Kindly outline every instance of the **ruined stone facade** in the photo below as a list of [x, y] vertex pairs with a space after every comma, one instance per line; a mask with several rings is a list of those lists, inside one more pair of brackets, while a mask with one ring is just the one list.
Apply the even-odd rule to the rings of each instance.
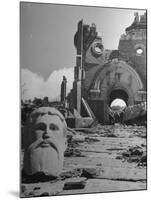
[[123, 99], [128, 106], [140, 103], [146, 101], [146, 67], [146, 31], [147, 27], [146, 22], [146, 13], [140, 17], [136, 12], [135, 17], [133, 22], [130, 26], [125, 29], [125, 34], [122, 35], [119, 41], [118, 50], [106, 50], [103, 44], [103, 39], [99, 37], [96, 31], [96, 27], [93, 23], [92, 26], [86, 25], [81, 20], [78, 24], [78, 29], [75, 35], [74, 39], [74, 43], [77, 50], [76, 64], [74, 74], [74, 79], [73, 88], [70, 93], [69, 96], [70, 105], [77, 109], [80, 114], [83, 115], [82, 110], [81, 98], [85, 99], [99, 121], [103, 123], [108, 123], [109, 121], [108, 108], [113, 100], [117, 98]]

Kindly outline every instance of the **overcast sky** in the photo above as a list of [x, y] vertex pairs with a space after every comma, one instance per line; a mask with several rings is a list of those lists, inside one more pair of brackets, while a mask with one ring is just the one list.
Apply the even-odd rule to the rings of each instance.
[[68, 69], [71, 75], [72, 69], [75, 65], [76, 61], [76, 53], [75, 48], [73, 42], [74, 35], [77, 30], [77, 24], [79, 20], [83, 19], [84, 23], [89, 24], [95, 23], [97, 30], [99, 36], [102, 36], [105, 49], [117, 49], [120, 35], [124, 33], [126, 27], [132, 24], [134, 17], [134, 12], [139, 12], [139, 14], [143, 14], [145, 12], [142, 10], [118, 9], [114, 8], [88, 7], [57, 5], [50, 4], [28, 3], [21, 3], [20, 16], [20, 57], [21, 69], [26, 70], [26, 82], [25, 79], [25, 72], [22, 76], [23, 81], [28, 83], [27, 72], [32, 73], [46, 83], [46, 82], [54, 72], [54, 70]]

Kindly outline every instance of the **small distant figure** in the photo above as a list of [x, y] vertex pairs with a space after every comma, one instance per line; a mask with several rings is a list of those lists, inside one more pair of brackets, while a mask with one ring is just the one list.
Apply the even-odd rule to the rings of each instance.
[[42, 173], [47, 176], [52, 176], [56, 177], [61, 173], [63, 166], [64, 156], [64, 152], [66, 148], [66, 136], [67, 126], [64, 118], [62, 114], [56, 109], [52, 107], [40, 107], [31, 113], [27, 122], [25, 125], [25, 131], [23, 135], [23, 142], [25, 150], [24, 153], [23, 167], [23, 171], [27, 176], [31, 176], [37, 173]]

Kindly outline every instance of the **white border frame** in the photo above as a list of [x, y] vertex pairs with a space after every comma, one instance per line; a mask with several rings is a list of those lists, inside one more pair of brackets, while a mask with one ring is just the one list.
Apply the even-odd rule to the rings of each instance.
[[[19, 190], [19, 123], [20, 125], [19, 116], [19, 107], [20, 103], [19, 96], [19, 32], [19, 0], [2, 0], [0, 10], [1, 43], [2, 45], [0, 49], [1, 51], [1, 65], [0, 92], [1, 96], [0, 101], [1, 109], [2, 111], [0, 115], [1, 128], [0, 132], [1, 136], [0, 153], [0, 199], [17, 199]], [[44, 197], [45, 200], [50, 199], [52, 200], [57, 198], [62, 200], [69, 199], [76, 200], [74, 199], [89, 200], [94, 198], [98, 200], [102, 198], [105, 200], [111, 199], [115, 200], [120, 199], [124, 200], [131, 199], [138, 199], [136, 200], [148, 199], [151, 194], [151, 185], [149, 180], [151, 167], [150, 162], [150, 153], [148, 153], [148, 191], [135, 191], [123, 192], [103, 193], [95, 194], [73, 195], [66, 196], [48, 197]], [[119, 1], [121, 0], [104, 0], [100, 1], [96, 0], [85, 0], [81, 1], [75, 0], [48, 0], [44, 0], [46, 1], [39, 0], [39, 2], [47, 3], [51, 3], [68, 4], [97, 6], [129, 8], [148, 9], [148, 27], [149, 27], [151, 7], [148, 0], [139, 1], [135, 0]], [[151, 137], [149, 131], [151, 127], [150, 118], [150, 97], [151, 85], [149, 81], [150, 71], [150, 56], [148, 56], [148, 75], [147, 73], [148, 81], [148, 152], [150, 152], [151, 141]], [[148, 28], [148, 50], [150, 45], [150, 28]], [[42, 198], [30, 198], [31, 200], [33, 199], [37, 200]], [[32, 0], [32, 2], [38, 2], [38, 0]]]

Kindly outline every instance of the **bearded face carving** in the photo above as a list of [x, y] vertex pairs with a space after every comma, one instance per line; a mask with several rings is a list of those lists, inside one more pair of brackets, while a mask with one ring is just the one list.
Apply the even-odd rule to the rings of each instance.
[[25, 142], [25, 149], [23, 167], [24, 172], [28, 175], [32, 175], [38, 173], [38, 172], [42, 172], [46, 175], [51, 176], [58, 176], [62, 170], [63, 166], [64, 156], [64, 152], [66, 148], [66, 127], [67, 129], [66, 123], [63, 116], [59, 111], [54, 108], [46, 107], [41, 107], [31, 113], [31, 115], [26, 127]]

